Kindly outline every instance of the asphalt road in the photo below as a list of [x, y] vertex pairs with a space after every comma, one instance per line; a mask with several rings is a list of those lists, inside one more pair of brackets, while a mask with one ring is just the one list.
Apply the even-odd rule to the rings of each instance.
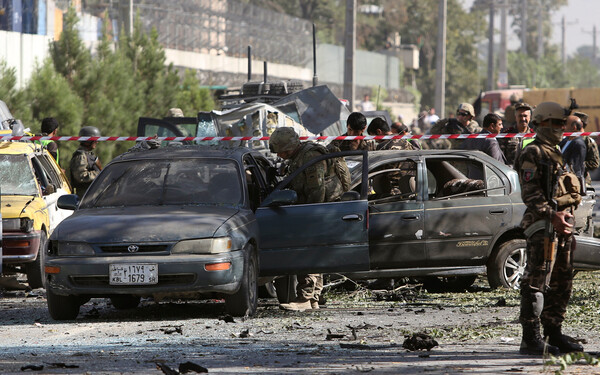
[[[95, 299], [83, 306], [77, 321], [54, 322], [48, 315], [43, 289], [30, 292], [4, 292], [0, 297], [0, 374], [176, 374], [180, 364], [188, 362], [201, 366], [210, 373], [249, 374], [335, 374], [361, 373], [382, 374], [446, 374], [467, 373], [488, 374], [519, 373], [535, 374], [557, 370], [558, 366], [545, 366], [543, 358], [519, 355], [520, 329], [516, 319], [518, 312], [518, 294], [514, 291], [507, 300], [487, 297], [486, 292], [461, 293], [435, 300], [416, 298], [380, 301], [358, 295], [329, 301], [325, 308], [304, 313], [280, 311], [275, 300], [261, 300], [256, 317], [227, 322], [220, 301], [168, 302], [157, 303], [147, 299], [135, 310], [117, 311], [103, 299]], [[429, 350], [411, 351], [402, 347], [407, 337], [419, 332], [425, 332], [435, 336], [438, 345]], [[568, 334], [586, 339], [587, 351], [600, 351], [600, 333], [569, 328]], [[581, 364], [570, 366], [566, 373], [591, 374], [600, 372], [600, 368]]]

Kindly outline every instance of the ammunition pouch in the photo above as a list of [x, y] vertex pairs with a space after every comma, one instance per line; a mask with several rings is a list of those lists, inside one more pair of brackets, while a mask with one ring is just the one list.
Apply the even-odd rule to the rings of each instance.
[[581, 182], [575, 174], [571, 172], [564, 172], [557, 178], [557, 185], [555, 193], [555, 198], [558, 210], [562, 210], [571, 206], [578, 206], [582, 199], [581, 194]]

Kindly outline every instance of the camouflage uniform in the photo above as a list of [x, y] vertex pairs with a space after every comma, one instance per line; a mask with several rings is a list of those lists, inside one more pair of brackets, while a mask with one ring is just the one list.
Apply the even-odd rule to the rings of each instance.
[[381, 142], [376, 146], [376, 150], [412, 150], [416, 148], [407, 140], [405, 139], [388, 139]]
[[77, 195], [82, 198], [90, 185], [100, 172], [100, 169], [97, 163], [98, 157], [91, 150], [87, 150], [83, 147], [79, 147], [73, 154], [69, 168], [69, 175], [71, 183]]
[[[539, 326], [540, 320], [546, 331], [560, 328], [564, 319], [572, 288], [573, 270], [571, 254], [572, 236], [558, 234], [558, 242], [556, 260], [551, 272], [550, 289], [545, 292], [543, 287], [545, 282], [544, 251], [543, 247], [544, 230], [539, 230], [527, 238], [527, 265], [521, 281], [521, 307], [519, 320], [523, 326]], [[555, 186], [556, 180], [564, 167], [560, 151], [553, 147], [536, 139], [524, 148], [520, 154], [515, 166], [519, 174], [521, 184], [523, 201], [527, 207], [521, 223], [522, 228], [526, 229], [539, 220], [551, 220], [555, 212], [547, 198], [548, 179], [551, 179], [551, 186]], [[571, 210], [575, 207], [558, 207], [559, 211]]]
[[[354, 148], [356, 144], [356, 140], [334, 140], [328, 145], [328, 149], [332, 150], [332, 152], [337, 151], [346, 151], [363, 150], [372, 151], [376, 150], [376, 144], [374, 140], [363, 140], [358, 140], [358, 146]], [[349, 136], [345, 132], [342, 136]]]
[[[342, 185], [334, 170], [334, 166], [327, 163], [327, 161], [321, 161], [307, 168], [291, 182], [290, 186], [298, 195], [298, 204], [319, 203], [338, 200], [341, 196], [343, 192]], [[318, 301], [323, 287], [323, 279], [322, 274], [307, 274], [303, 275], [297, 275], [298, 282], [297, 289], [297, 295], [300, 300], [314, 300]], [[314, 158], [322, 155], [327, 152], [324, 147], [310, 142], [304, 142], [291, 158], [288, 165], [288, 174], [290, 174]]]
[[[514, 138], [498, 138], [499, 145], [505, 156], [507, 161], [507, 165], [514, 165], [516, 161], [516, 157], [519, 151], [522, 147], [523, 138], [512, 137]], [[519, 133], [516, 127], [510, 127], [502, 132], [508, 134], [515, 133]], [[528, 128], [524, 133], [529, 133], [533, 131]]]
[[[375, 192], [383, 195], [381, 197], [386, 196], [402, 194], [402, 190], [400, 186], [402, 177], [406, 175], [416, 176], [416, 169], [413, 162], [409, 161], [401, 162], [394, 166], [402, 171], [386, 173], [386, 180], [383, 186], [385, 191], [381, 191]], [[416, 148], [408, 141], [404, 139], [390, 139], [388, 140], [384, 140], [377, 145], [377, 151], [388, 150], [412, 150]]]
[[[466, 127], [455, 118], [446, 118], [438, 120], [431, 130], [431, 134], [465, 134], [472, 133], [468, 126]], [[429, 143], [428, 148], [433, 149], [458, 149], [462, 145], [463, 139], [431, 139], [427, 142]], [[473, 119], [471, 122], [477, 124]]]

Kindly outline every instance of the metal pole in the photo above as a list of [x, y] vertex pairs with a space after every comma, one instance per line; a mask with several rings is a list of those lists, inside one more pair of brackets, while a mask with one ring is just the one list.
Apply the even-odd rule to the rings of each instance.
[[507, 58], [507, 22], [508, 0], [504, 0], [502, 5], [501, 12], [501, 35], [499, 55], [498, 72], [498, 79], [499, 87], [504, 88], [508, 88]]
[[436, 51], [436, 78], [435, 101], [434, 106], [440, 115], [445, 114], [445, 99], [446, 67], [446, 26], [447, 4], [447, 0], [439, 0], [438, 13], [438, 31]]
[[564, 70], [566, 67], [566, 42], [565, 44], [566, 36], [566, 26], [565, 17], [563, 14], [561, 25], [562, 28], [561, 33], [561, 59]]
[[132, 38], [133, 34], [133, 0], [129, 0], [129, 34]]
[[522, 16], [521, 33], [521, 53], [525, 55], [527, 54], [527, 0], [521, 0], [521, 12]]
[[317, 66], [317, 61], [316, 40], [316, 27], [314, 23], [313, 24], [313, 74], [313, 80], [312, 84], [314, 88], [316, 86], [318, 85]]
[[355, 18], [356, 16], [356, 6], [357, 0], [346, 0], [345, 44], [344, 76], [344, 98], [349, 101], [350, 111], [354, 110], [355, 89], [354, 82], [354, 55], [356, 44], [355, 36], [356, 30]]
[[490, 91], [494, 89], [493, 79], [494, 77], [494, 15], [495, 11], [493, 2], [490, 2], [489, 21], [488, 49], [488, 60], [487, 81], [486, 90]]

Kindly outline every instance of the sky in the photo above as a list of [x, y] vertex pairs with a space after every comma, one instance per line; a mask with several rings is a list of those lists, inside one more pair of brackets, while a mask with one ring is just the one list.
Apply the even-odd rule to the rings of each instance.
[[[597, 46], [600, 45], [600, 0], [568, 0], [568, 5], [562, 7], [554, 13], [552, 18], [554, 26], [552, 37], [552, 43], [560, 47], [561, 43], [561, 20], [564, 15], [566, 24], [566, 51], [568, 56], [573, 55], [581, 45], [593, 45], [593, 30], [594, 24], [597, 28]], [[508, 47], [511, 50], [520, 48], [520, 42], [518, 36], [514, 33], [511, 34], [509, 28]], [[472, 5], [473, 0], [462, 0], [463, 5], [467, 10]], [[495, 21], [496, 29], [500, 30], [499, 17]], [[496, 37], [499, 42], [499, 32]], [[510, 29], [511, 19], [508, 21]]]

